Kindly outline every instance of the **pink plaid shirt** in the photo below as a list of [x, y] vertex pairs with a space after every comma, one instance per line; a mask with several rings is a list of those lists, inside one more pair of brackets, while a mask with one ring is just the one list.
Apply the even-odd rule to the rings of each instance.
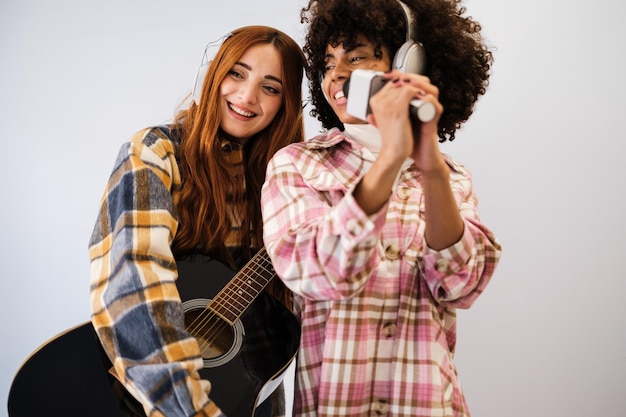
[[446, 156], [451, 169], [450, 183], [465, 223], [463, 236], [457, 243], [441, 251], [431, 250], [424, 241], [424, 199], [421, 189], [419, 172], [412, 166], [403, 170], [396, 188], [385, 207], [373, 215], [366, 215], [353, 198], [352, 191], [374, 160], [370, 152], [334, 128], [325, 135], [286, 147], [276, 154], [269, 165], [262, 195], [265, 244], [278, 275], [295, 294], [303, 330], [298, 363], [295, 405], [297, 416], [470, 416], [453, 361], [456, 338], [456, 308], [468, 308], [486, 287], [499, 260], [501, 247], [494, 235], [480, 222], [470, 172]]

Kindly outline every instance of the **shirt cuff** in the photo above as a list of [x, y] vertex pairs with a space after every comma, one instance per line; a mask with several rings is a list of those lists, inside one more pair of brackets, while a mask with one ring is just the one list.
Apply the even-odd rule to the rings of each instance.
[[457, 242], [447, 248], [440, 250], [435, 250], [425, 245], [424, 259], [426, 271], [435, 271], [438, 277], [444, 277], [455, 273], [459, 271], [466, 265], [470, 258], [474, 244], [474, 239], [467, 226], [465, 225], [463, 234]]
[[370, 215], [364, 212], [353, 196], [352, 190], [350, 190], [339, 205], [335, 207], [336, 223], [340, 229], [341, 235], [348, 238], [356, 244], [363, 241], [367, 241], [371, 246], [375, 245], [377, 239], [378, 233], [384, 226], [387, 209], [387, 203], [381, 207], [378, 211]]

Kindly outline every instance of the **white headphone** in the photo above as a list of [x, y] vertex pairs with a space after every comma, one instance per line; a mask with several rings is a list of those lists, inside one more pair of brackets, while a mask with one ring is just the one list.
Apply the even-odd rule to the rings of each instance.
[[234, 35], [230, 31], [222, 37], [221, 38], [206, 45], [201, 63], [197, 71], [194, 86], [192, 92], [192, 97], [197, 106], [200, 102], [203, 84], [208, 70], [208, 67], [212, 59], [209, 59], [209, 50], [214, 47], [219, 46], [227, 39]]
[[421, 74], [425, 69], [425, 52], [422, 44], [414, 41], [413, 38], [416, 32], [416, 22], [409, 7], [401, 1], [397, 0], [403, 10], [406, 20], [407, 28], [406, 41], [398, 50], [393, 58], [392, 69], [397, 69], [409, 73], [414, 73]]

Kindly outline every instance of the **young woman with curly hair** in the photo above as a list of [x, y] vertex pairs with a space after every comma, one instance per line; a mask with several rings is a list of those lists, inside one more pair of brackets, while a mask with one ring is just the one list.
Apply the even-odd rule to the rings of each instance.
[[[327, 131], [303, 143], [290, 145], [277, 152], [270, 162], [262, 192], [265, 245], [279, 277], [294, 294], [303, 330], [298, 361], [295, 404], [296, 416], [470, 416], [453, 360], [456, 341], [456, 308], [469, 308], [489, 283], [500, 257], [501, 247], [496, 237], [480, 220], [470, 172], [439, 149], [439, 142], [454, 139], [456, 130], [470, 117], [477, 98], [486, 91], [492, 56], [481, 37], [479, 24], [467, 16], [458, 0], [370, 0], [311, 0], [301, 13], [303, 21], [309, 23], [305, 43], [313, 111]], [[368, 100], [372, 113], [360, 118], [346, 110], [356, 84], [351, 82], [347, 99], [343, 87], [356, 70], [379, 71], [387, 82]], [[395, 69], [408, 35], [415, 44], [418, 73]], [[417, 121], [409, 110], [415, 101], [431, 108], [431, 117]]]

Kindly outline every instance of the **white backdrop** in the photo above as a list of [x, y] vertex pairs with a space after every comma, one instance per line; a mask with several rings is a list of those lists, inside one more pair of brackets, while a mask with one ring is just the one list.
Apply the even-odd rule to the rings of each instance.
[[[626, 271], [620, 263], [626, 227], [624, 216], [623, 123], [626, 109], [626, 86], [623, 75], [626, 33], [622, 20], [626, 7], [618, 0], [598, 0], [594, 2], [468, 0], [469, 13], [480, 21], [496, 58], [490, 90], [456, 140], [442, 148], [473, 171], [483, 219], [496, 233], [504, 245], [503, 259], [489, 288], [471, 310], [459, 312], [458, 368], [473, 414], [482, 417], [600, 416], [623, 417], [626, 413], [626, 302]], [[0, 206], [0, 258], [2, 266], [0, 297], [0, 333], [3, 337], [0, 361], [0, 416], [6, 415], [6, 399], [13, 375], [27, 355], [55, 334], [89, 319], [87, 245], [103, 189], [120, 145], [140, 128], [169, 120], [180, 99], [190, 90], [205, 45], [237, 26], [266, 23], [285, 31], [302, 44], [303, 30], [298, 14], [304, 0], [243, 0], [219, 3], [199, 0], [100, 0], [0, 0], [0, 101], [2, 202]], [[308, 137], [317, 132], [318, 124], [310, 118], [307, 122]]]

